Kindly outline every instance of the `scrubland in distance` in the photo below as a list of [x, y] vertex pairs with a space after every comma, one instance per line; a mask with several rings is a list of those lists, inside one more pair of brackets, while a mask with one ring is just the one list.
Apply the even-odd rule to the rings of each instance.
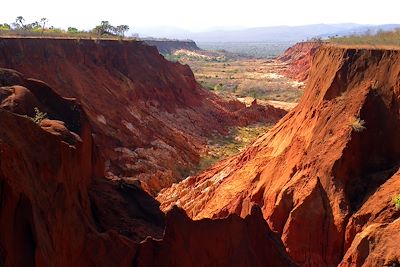
[[353, 35], [342, 37], [333, 37], [328, 40], [329, 42], [338, 44], [361, 45], [389, 45], [400, 46], [400, 28], [393, 31], [379, 31], [375, 34], [371, 34], [370, 32], [360, 35]]

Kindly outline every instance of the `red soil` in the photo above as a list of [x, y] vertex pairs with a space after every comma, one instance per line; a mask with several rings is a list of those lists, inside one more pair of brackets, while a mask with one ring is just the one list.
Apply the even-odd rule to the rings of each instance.
[[280, 61], [286, 63], [286, 67], [282, 69], [281, 73], [286, 76], [293, 79], [304, 83], [308, 79], [313, 57], [317, 50], [324, 43], [320, 42], [300, 42], [289, 48], [284, 52], [284, 54], [277, 58]]

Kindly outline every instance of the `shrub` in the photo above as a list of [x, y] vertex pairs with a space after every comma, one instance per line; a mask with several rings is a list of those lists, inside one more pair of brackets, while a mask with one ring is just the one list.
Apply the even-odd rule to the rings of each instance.
[[365, 130], [367, 128], [363, 125], [365, 125], [365, 121], [360, 119], [361, 118], [356, 118], [352, 120], [352, 125], [351, 125], [353, 130], [357, 132], [361, 132]]
[[11, 26], [9, 24], [3, 23], [5, 24], [0, 24], [0, 31], [10, 31], [11, 30]]
[[397, 210], [400, 210], [400, 195], [398, 195], [393, 198], [393, 202], [395, 206], [396, 211]]
[[45, 119], [47, 119], [47, 113], [42, 112], [36, 107], [34, 108], [35, 112], [35, 116], [32, 118], [31, 118], [34, 122], [38, 124]]

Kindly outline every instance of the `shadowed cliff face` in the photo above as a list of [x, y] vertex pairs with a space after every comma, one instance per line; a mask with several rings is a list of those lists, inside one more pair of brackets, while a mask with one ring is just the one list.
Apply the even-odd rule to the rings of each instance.
[[174, 203], [185, 209], [192, 218], [216, 218], [234, 213], [244, 216], [248, 214], [252, 205], [256, 203], [262, 206], [263, 215], [273, 231], [280, 235], [287, 252], [297, 264], [304, 266], [369, 265], [375, 262], [380, 266], [391, 261], [398, 262], [399, 252], [394, 243], [398, 238], [399, 225], [398, 221], [399, 213], [394, 210], [391, 200], [399, 189], [394, 187], [399, 180], [398, 172], [400, 156], [400, 143], [398, 137], [400, 133], [400, 50], [355, 49], [338, 47], [324, 46], [316, 52], [304, 96], [298, 106], [290, 112], [271, 130], [257, 140], [238, 156], [226, 160], [196, 177], [191, 177], [161, 192], [158, 197], [165, 211]]
[[77, 98], [85, 109], [94, 132], [94, 138], [106, 160], [107, 176], [125, 178], [131, 182], [138, 179], [149, 192], [155, 192], [181, 178], [187, 170], [194, 166], [199, 161], [199, 153], [203, 151], [207, 136], [216, 132], [225, 133], [229, 126], [247, 124], [260, 121], [273, 122], [284, 115], [285, 111], [269, 107], [247, 108], [241, 103], [234, 104], [221, 101], [217, 96], [203, 89], [197, 84], [189, 67], [167, 61], [155, 49], [140, 42], [101, 40], [102, 41], [65, 39], [3, 38], [0, 42], [0, 66], [15, 69], [25, 74], [45, 81], [58, 93], [64, 96]]
[[138, 249], [134, 263], [134, 266], [152, 267], [161, 266], [218, 266], [222, 267], [229, 266], [246, 266], [250, 267], [257, 266], [295, 266], [287, 256], [280, 240], [272, 233], [267, 224], [263, 223], [262, 214], [259, 207], [253, 207], [250, 215], [243, 219], [236, 215], [231, 215], [223, 219], [219, 219], [215, 220], [207, 219], [196, 221], [189, 219], [184, 212], [175, 207], [166, 216], [167, 225], [164, 237], [162, 241], [154, 240], [148, 240]]
[[[112, 243], [110, 234], [99, 235], [95, 230], [87, 190], [93, 179], [101, 176], [103, 171], [93, 147], [91, 129], [85, 114], [75, 101], [61, 98], [46, 84], [37, 80], [27, 79], [15, 71], [0, 69], [0, 231], [0, 258], [3, 266], [62, 266], [75, 265], [79, 266], [112, 263], [104, 257], [109, 253], [121, 256], [114, 263], [122, 264], [129, 256], [121, 255], [119, 251], [124, 250], [127, 255], [132, 254], [132, 249], [128, 248], [121, 237], [115, 237], [116, 241]], [[33, 115], [34, 106], [48, 113], [48, 119], [36, 124], [28, 117], [20, 116], [24, 114]], [[97, 259], [97, 255], [103, 259]]]
[[[188, 218], [183, 211], [175, 209], [164, 217], [156, 201], [135, 184], [103, 179], [104, 166], [93, 144], [91, 128], [85, 113], [75, 100], [62, 98], [46, 84], [38, 80], [28, 79], [13, 70], [0, 69], [0, 264], [7, 267], [32, 266], [169, 266], [235, 266], [293, 266], [280, 241], [270, 230], [263, 220], [261, 210], [256, 208], [245, 220], [235, 215], [219, 220], [203, 220], [195, 222]], [[36, 123], [29, 116], [35, 116], [34, 107], [47, 114], [48, 118]]]

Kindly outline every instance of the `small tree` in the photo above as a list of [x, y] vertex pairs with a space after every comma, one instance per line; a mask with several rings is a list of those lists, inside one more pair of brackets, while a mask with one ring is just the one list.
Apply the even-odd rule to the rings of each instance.
[[41, 30], [41, 35], [43, 35], [46, 23], [48, 22], [48, 19], [46, 18], [41, 18], [40, 22], [41, 24], [42, 32]]
[[112, 31], [114, 27], [108, 22], [110, 21], [101, 21], [100, 25], [97, 26], [92, 30], [99, 35], [113, 34], [112, 33]]
[[17, 26], [17, 27], [21, 28], [25, 28], [24, 22], [25, 20], [22, 16], [18, 16], [15, 21], [15, 23]]
[[127, 25], [119, 25], [115, 27], [115, 30], [116, 34], [122, 37], [126, 36], [125, 35], [125, 31], [126, 33], [129, 29], [129, 26]]

